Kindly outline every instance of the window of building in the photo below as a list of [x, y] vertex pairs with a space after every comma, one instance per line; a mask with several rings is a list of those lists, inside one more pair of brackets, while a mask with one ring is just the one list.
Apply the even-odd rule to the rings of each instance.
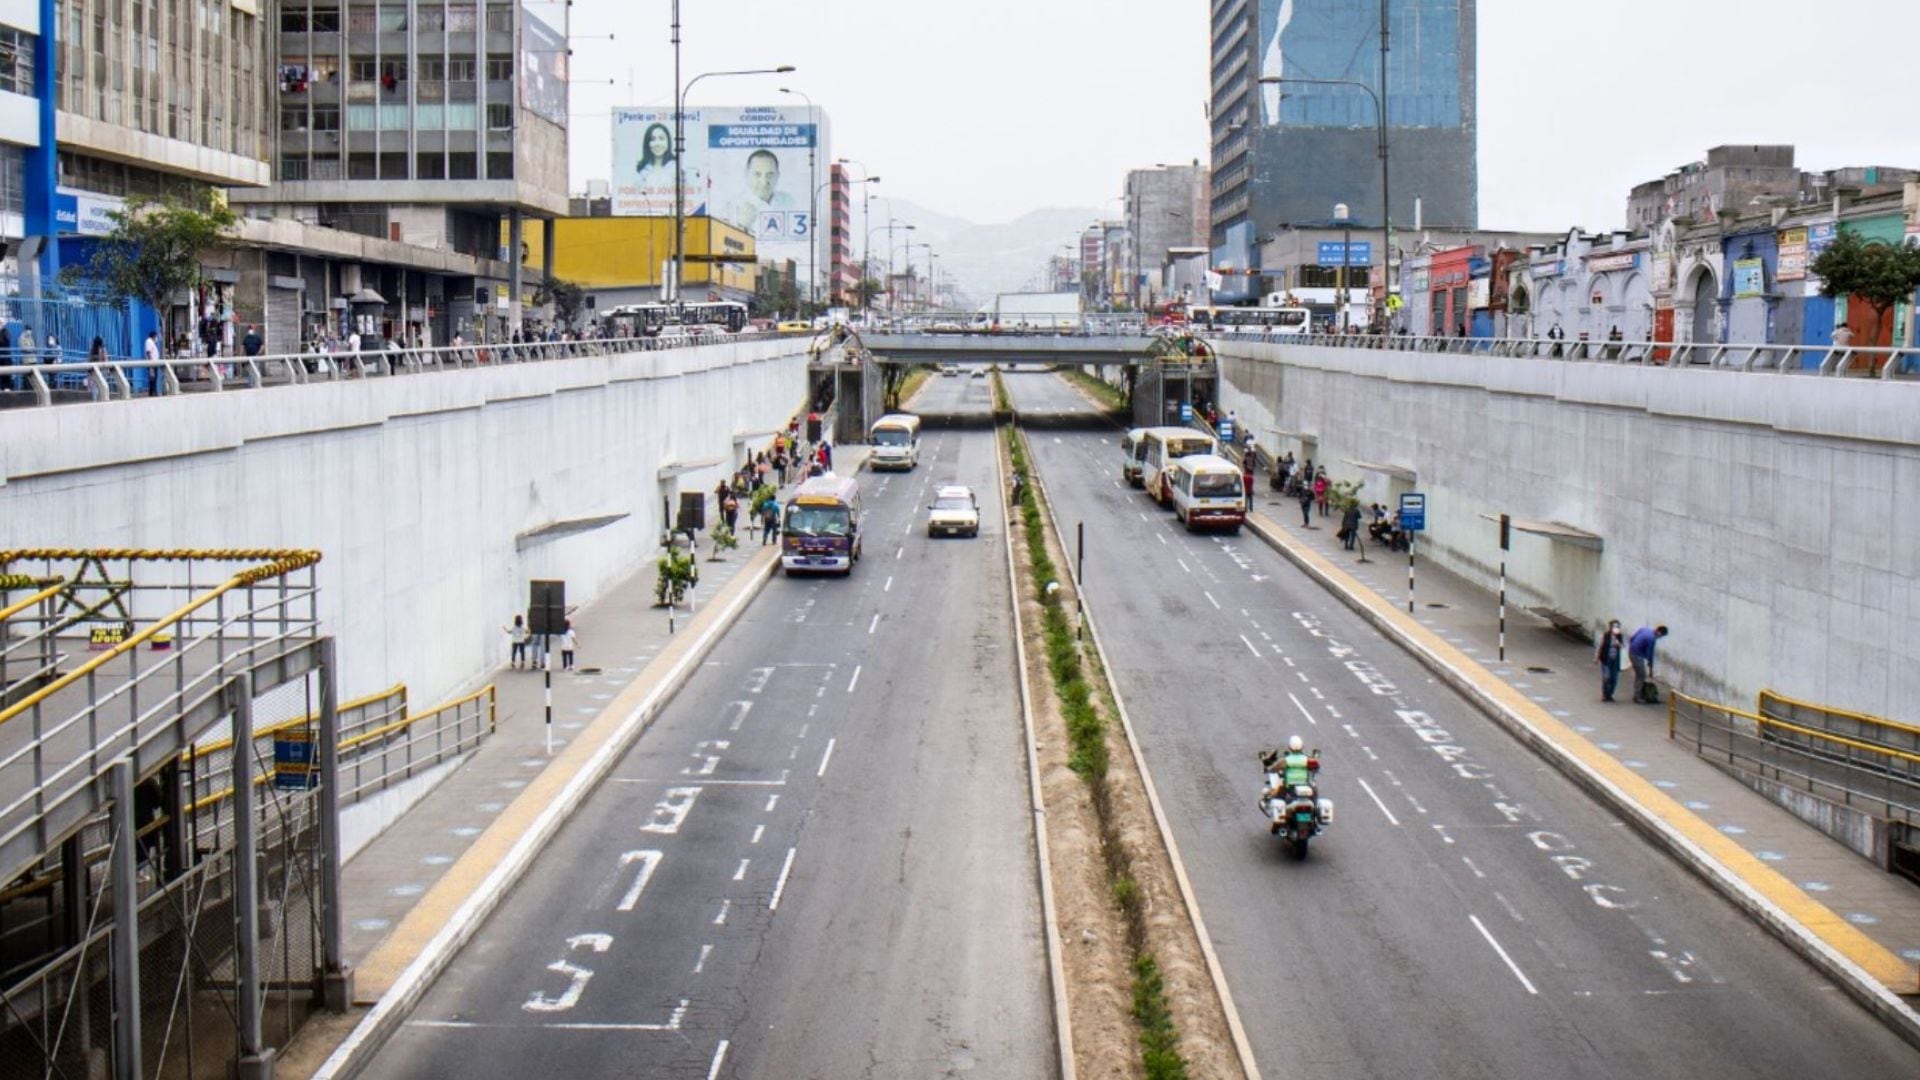
[[330, 105], [315, 105], [312, 111], [311, 129], [317, 131], [338, 131], [340, 127], [341, 116], [339, 107]]
[[278, 180], [294, 182], [307, 180], [309, 176], [308, 162], [303, 155], [295, 154], [282, 155]]
[[420, 152], [415, 157], [415, 178], [423, 180], [438, 180], [446, 178], [446, 165], [444, 153], [436, 152]]
[[510, 104], [489, 103], [487, 107], [488, 125], [489, 130], [511, 130], [514, 125], [514, 107]]
[[[1298, 268], [1298, 283], [1301, 288], [1338, 288], [1342, 269], [1338, 266], [1304, 265]], [[1367, 266], [1352, 266], [1347, 268], [1347, 283], [1350, 288], [1365, 287], [1369, 281], [1371, 268]]]
[[414, 108], [414, 122], [416, 129], [424, 131], [444, 130], [445, 124], [445, 110], [443, 105], [421, 103]]
[[349, 33], [374, 33], [379, 24], [378, 9], [370, 5], [357, 5], [348, 9], [347, 26]]
[[513, 26], [513, 16], [511, 7], [503, 5], [492, 5], [487, 8], [485, 20], [487, 30], [491, 32], [504, 33], [511, 33]]
[[447, 130], [475, 130], [478, 119], [475, 102], [453, 102], [446, 106]]
[[477, 158], [474, 152], [454, 152], [448, 155], [448, 179], [457, 180], [471, 180], [477, 178]]
[[478, 26], [476, 9], [472, 3], [451, 4], [446, 10], [446, 29], [450, 32], [463, 32], [470, 33], [476, 31]]
[[510, 152], [496, 152], [487, 153], [487, 167], [489, 179], [511, 179], [514, 174], [514, 155]]
[[372, 82], [376, 80], [379, 74], [379, 62], [373, 58], [362, 58], [356, 57], [349, 60], [349, 79], [354, 82]]
[[308, 130], [309, 124], [308, 109], [303, 105], [298, 106], [283, 106], [280, 112], [280, 127], [281, 131], [296, 132]]
[[424, 32], [443, 32], [446, 28], [445, 8], [433, 5], [426, 5], [419, 9], [417, 19], [417, 30]]
[[475, 61], [473, 57], [453, 57], [446, 60], [446, 79], [450, 82], [473, 82], [475, 75]]
[[312, 33], [339, 33], [341, 26], [341, 16], [337, 7], [316, 7], [311, 10], [309, 28]]
[[408, 164], [410, 155], [403, 151], [396, 152], [384, 152], [379, 155], [381, 179], [402, 180], [409, 178]]
[[507, 81], [513, 78], [513, 58], [509, 55], [492, 54], [487, 57], [486, 66], [486, 76], [489, 81]]
[[431, 80], [444, 80], [446, 76], [446, 64], [443, 57], [420, 57], [418, 64], [419, 77], [422, 81]]
[[33, 53], [36, 43], [36, 36], [11, 28], [0, 28], [0, 89], [32, 96], [34, 77]]
[[369, 152], [356, 152], [348, 154], [347, 179], [352, 180], [371, 180], [377, 178], [377, 155]]

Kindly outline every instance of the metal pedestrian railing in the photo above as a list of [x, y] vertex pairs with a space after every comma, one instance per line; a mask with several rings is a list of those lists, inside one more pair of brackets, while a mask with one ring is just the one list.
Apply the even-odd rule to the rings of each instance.
[[1910, 381], [1920, 380], [1920, 347], [1881, 347], [1747, 343], [1713, 343], [1525, 338], [1495, 338], [1323, 333], [1291, 334], [1238, 333], [1206, 335], [1209, 342], [1217, 346], [1245, 343], [1321, 346], [1436, 354], [1645, 366], [1678, 370], [1710, 370], [1802, 376], [1868, 378]]
[[715, 333], [687, 336], [582, 339], [574, 341], [468, 344], [430, 348], [390, 349], [366, 348], [358, 352], [317, 352], [255, 356], [141, 359], [0, 366], [0, 405], [36, 407], [203, 392], [218, 392], [476, 369], [588, 357], [600, 357], [779, 339], [784, 334], [755, 331], [735, 334]]
[[318, 667], [320, 642], [314, 569], [319, 552], [288, 550], [42, 550], [0, 551], [0, 764], [0, 881], [10, 880], [91, 817], [105, 800], [100, 779], [117, 759], [128, 757], [141, 780], [175, 759], [229, 712], [222, 690], [237, 672], [248, 672], [263, 692], [299, 678]]
[[[1757, 778], [1889, 824], [1888, 843], [1908, 847], [1920, 833], [1920, 750], [1915, 749], [1920, 729], [1875, 718], [1791, 702], [1796, 720], [1773, 715], [1789, 700], [1763, 693], [1761, 713], [1711, 703], [1669, 690], [1669, 738], [1691, 746], [1699, 757], [1737, 776]], [[1900, 868], [1894, 852], [1867, 851], [1878, 862]], [[1839, 720], [1834, 730], [1824, 729], [1821, 713]]]

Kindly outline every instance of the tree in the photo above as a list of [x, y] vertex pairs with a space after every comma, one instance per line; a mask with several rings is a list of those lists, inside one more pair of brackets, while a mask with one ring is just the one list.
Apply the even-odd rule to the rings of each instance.
[[202, 282], [201, 257], [230, 235], [239, 218], [209, 190], [182, 199], [167, 195], [157, 198], [133, 197], [122, 208], [107, 212], [114, 230], [100, 240], [85, 266], [71, 266], [64, 273], [70, 283], [84, 278], [118, 298], [136, 297], [165, 317], [175, 295]]
[[851, 294], [855, 306], [863, 308], [871, 306], [873, 299], [885, 291], [883, 285], [877, 280], [869, 277], [863, 279], [854, 286]]
[[537, 305], [552, 304], [557, 322], [563, 326], [572, 327], [585, 304], [585, 290], [579, 285], [550, 275], [536, 290], [534, 301]]
[[1865, 240], [1854, 232], [1842, 228], [1827, 249], [1810, 264], [1809, 271], [1822, 279], [1821, 295], [1830, 298], [1845, 295], [1868, 305], [1876, 313], [1872, 343], [1878, 343], [1888, 310], [1898, 303], [1911, 300], [1920, 285], [1920, 248], [1911, 243], [1898, 246]]

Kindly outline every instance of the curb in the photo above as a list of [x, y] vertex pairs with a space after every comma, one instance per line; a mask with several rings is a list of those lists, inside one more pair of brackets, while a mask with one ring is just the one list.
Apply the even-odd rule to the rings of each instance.
[[[668, 668], [556, 792], [478, 886], [459, 905], [453, 914], [313, 1074], [313, 1080], [344, 1080], [359, 1073], [419, 1001], [456, 954], [471, 939], [521, 876], [529, 869], [538, 853], [692, 676], [716, 644], [770, 580], [779, 564], [776, 555], [759, 568], [749, 567], [738, 577], [746, 583], [723, 607], [706, 609], [712, 620], [696, 633], [696, 640]], [[522, 799], [535, 793], [532, 786], [522, 791]], [[634, 683], [649, 678], [644, 670]]]
[[1076, 1071], [1062, 947], [1052, 886], [1045, 804], [1032, 717], [1032, 693], [1027, 672], [1027, 654], [1024, 644], [1024, 622], [1021, 611], [1014, 548], [1014, 510], [1005, 500], [1006, 482], [1001, 443], [1001, 427], [996, 424], [992, 431], [998, 488], [1003, 510], [1004, 535], [1003, 541], [1009, 572], [1009, 595], [1015, 630], [1016, 653], [1025, 749], [1037, 854], [1037, 865], [1059, 1060], [1059, 1074], [1062, 1080], [1076, 1080]]
[[[1120, 691], [1112, 682], [1112, 667], [1105, 652], [1089, 600], [1076, 581], [1076, 590], [1084, 623], [1102, 665], [1102, 675], [1115, 704], [1133, 762], [1140, 775], [1159, 837], [1169, 858], [1182, 899], [1228, 1025], [1237, 1057], [1247, 1080], [1262, 1079], [1243, 1025], [1196, 899], [1186, 869]], [[1051, 500], [1046, 495], [1046, 485], [1035, 462], [1029, 466], [1046, 509], [1048, 524], [1065, 552], [1064, 535]]]
[[1414, 638], [1399, 621], [1374, 603], [1378, 598], [1351, 581], [1342, 571], [1321, 566], [1318, 552], [1304, 551], [1263, 515], [1248, 514], [1247, 528], [1377, 629], [1530, 750], [1623, 819], [1764, 928], [1909, 1043], [1920, 1048], [1920, 1014], [1893, 991], [1653, 811], [1499, 699], [1479, 681], [1427, 643]]

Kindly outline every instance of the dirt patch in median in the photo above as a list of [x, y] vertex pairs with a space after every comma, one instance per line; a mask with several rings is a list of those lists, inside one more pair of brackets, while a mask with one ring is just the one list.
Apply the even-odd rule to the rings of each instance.
[[[1135, 883], [1146, 939], [1138, 944], [1157, 961], [1188, 1074], [1197, 1077], [1243, 1077], [1228, 1024], [1187, 911], [1096, 652], [1088, 641], [1081, 657], [1096, 689], [1096, 703], [1103, 716], [1109, 763], [1101, 793], [1068, 766], [1070, 740], [1045, 659], [1041, 606], [1030, 575], [1031, 563], [1016, 519], [1015, 557], [1043, 789], [1047, 811], [1049, 851], [1066, 974], [1077, 1070], [1084, 1077], [1136, 1077], [1144, 1074], [1132, 1011], [1134, 975], [1130, 920], [1116, 899], [1113, 881], [1125, 878]], [[1055, 567], [1069, 566], [1058, 538], [1049, 527], [1046, 542]], [[1072, 580], [1061, 580], [1058, 600], [1067, 613], [1075, 610]], [[995, 440], [1010, 475], [1004, 440]], [[1099, 798], [1106, 801], [1104, 832]]]

